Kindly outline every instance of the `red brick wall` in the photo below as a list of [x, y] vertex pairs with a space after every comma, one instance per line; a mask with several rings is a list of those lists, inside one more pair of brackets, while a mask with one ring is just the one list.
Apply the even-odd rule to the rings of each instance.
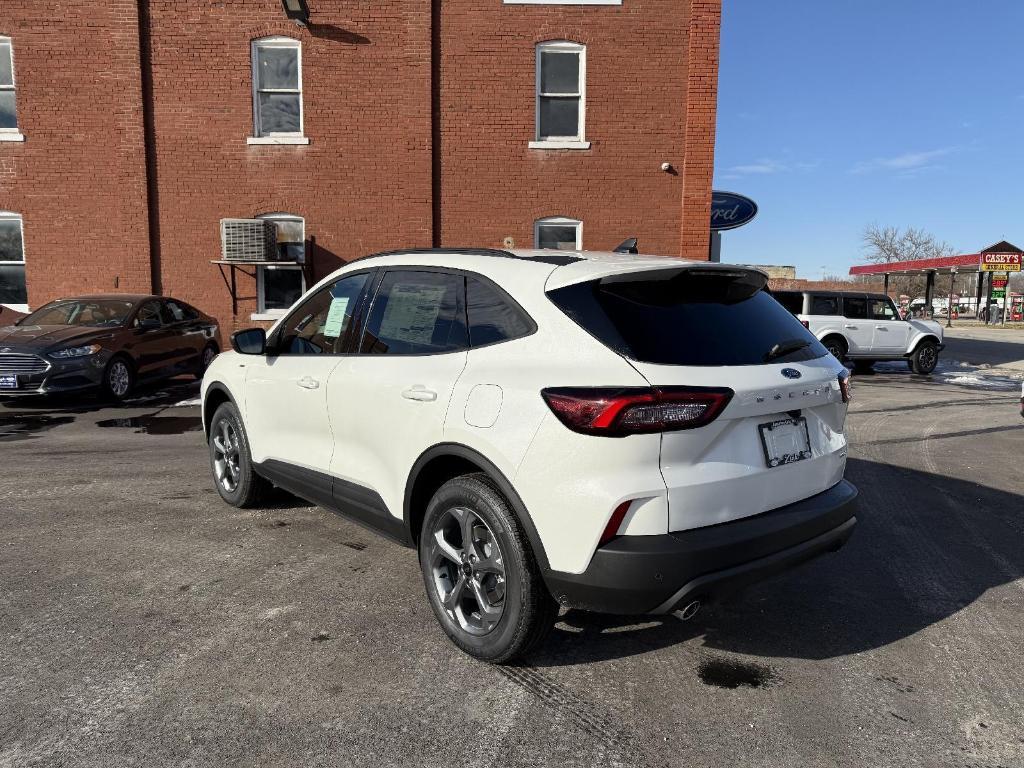
[[57, 296], [92, 291], [147, 291], [150, 283], [145, 167], [136, 4], [133, 0], [44, 3], [33, 0], [1, 0], [0, 34], [13, 39], [19, 130], [27, 137], [24, 143], [0, 142], [0, 210], [10, 210], [23, 215], [26, 265], [30, 302], [34, 307]]
[[[582, 219], [584, 248], [605, 249], [636, 235], [644, 252], [706, 258], [714, 132], [719, 2], [706, 0], [625, 0], [622, 6], [505, 6], [498, 0], [440, 0], [441, 24], [432, 28], [431, 3], [420, 0], [354, 3], [349, 0], [316, 0], [310, 30], [285, 20], [278, 0], [149, 0], [149, 21], [155, 173], [155, 216], [161, 287], [232, 324], [230, 294], [212, 261], [220, 256], [218, 220], [282, 210], [305, 217], [307, 236], [316, 236], [318, 276], [357, 256], [389, 248], [442, 245], [500, 246], [508, 236], [520, 247], [532, 247], [534, 219], [557, 214]], [[30, 302], [34, 307], [62, 293], [150, 288], [148, 211], [137, 3], [130, 0], [52, 0], [41, 14], [37, 0], [3, 0], [0, 33], [14, 38], [20, 123], [29, 140], [23, 144], [0, 143], [0, 207], [24, 214]], [[587, 151], [540, 151], [526, 147], [534, 135], [534, 44], [554, 38], [587, 44]], [[247, 146], [252, 126], [250, 41], [271, 34], [301, 40], [306, 146]], [[439, 209], [435, 209], [432, 146], [432, 34], [439, 38]], [[238, 325], [247, 325], [255, 306], [255, 283], [240, 273]]]

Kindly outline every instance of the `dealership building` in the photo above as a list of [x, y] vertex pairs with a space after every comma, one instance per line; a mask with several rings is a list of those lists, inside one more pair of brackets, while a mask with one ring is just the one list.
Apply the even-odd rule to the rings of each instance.
[[535, 247], [609, 249], [634, 236], [644, 252], [703, 259], [708, 257], [721, 0], [385, 0], [375, 3], [334, 0], [4, 0], [0, 20], [0, 303], [22, 311], [63, 295], [105, 292], [155, 292], [181, 298], [220, 318], [227, 329], [275, 318], [310, 284], [344, 263], [365, 254], [406, 247]]

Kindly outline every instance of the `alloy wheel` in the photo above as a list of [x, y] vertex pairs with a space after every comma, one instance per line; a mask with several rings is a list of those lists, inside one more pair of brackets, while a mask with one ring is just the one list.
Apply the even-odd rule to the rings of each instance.
[[240, 477], [238, 437], [232, 424], [227, 419], [223, 419], [215, 426], [212, 442], [214, 455], [213, 460], [216, 480], [226, 492], [233, 493], [237, 487]]
[[217, 354], [212, 347], [208, 347], [203, 351], [202, 362], [202, 368], [204, 371], [211, 365]]
[[108, 382], [111, 393], [117, 397], [124, 397], [128, 392], [130, 385], [130, 373], [127, 366], [123, 361], [117, 360], [111, 366], [108, 373]]
[[461, 630], [473, 635], [486, 635], [498, 625], [504, 612], [505, 602], [505, 571], [504, 558], [494, 533], [483, 519], [468, 507], [454, 507], [441, 514], [429, 535], [429, 560], [432, 584], [441, 605], [448, 616]]
[[933, 370], [937, 363], [937, 353], [934, 347], [930, 345], [926, 345], [920, 350], [918, 358], [920, 367], [925, 371], [929, 372]]

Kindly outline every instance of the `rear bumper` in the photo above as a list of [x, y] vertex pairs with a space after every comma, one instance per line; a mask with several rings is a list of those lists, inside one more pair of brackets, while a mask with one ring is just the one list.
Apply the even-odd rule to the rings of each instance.
[[624, 615], [669, 612], [694, 599], [711, 599], [780, 573], [826, 552], [837, 550], [848, 540], [856, 524], [857, 489], [845, 479], [827, 491], [791, 505], [745, 519], [697, 529], [652, 536], [621, 536], [596, 552], [584, 574], [570, 574], [551, 571], [545, 576], [552, 595], [565, 607]]

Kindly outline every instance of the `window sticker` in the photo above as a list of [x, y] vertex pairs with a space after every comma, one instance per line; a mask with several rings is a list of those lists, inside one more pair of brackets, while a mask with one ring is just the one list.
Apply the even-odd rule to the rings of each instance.
[[327, 338], [335, 339], [339, 338], [345, 326], [348, 306], [350, 301], [349, 297], [332, 298], [327, 316], [322, 329], [322, 335]]
[[383, 339], [419, 345], [431, 345], [435, 328], [447, 287], [417, 284], [396, 284], [391, 288], [378, 336]]

